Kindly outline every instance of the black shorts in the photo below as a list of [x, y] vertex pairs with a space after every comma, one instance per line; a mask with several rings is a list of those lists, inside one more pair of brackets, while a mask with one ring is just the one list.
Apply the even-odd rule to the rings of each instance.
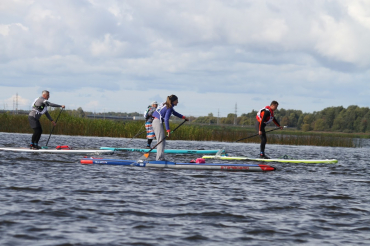
[[28, 116], [29, 121], [31, 128], [41, 128], [41, 126], [40, 121], [35, 118], [32, 116]]

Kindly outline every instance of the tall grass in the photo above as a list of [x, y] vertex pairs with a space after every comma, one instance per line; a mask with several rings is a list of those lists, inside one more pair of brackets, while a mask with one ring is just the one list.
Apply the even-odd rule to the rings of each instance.
[[[299, 132], [294, 135], [285, 133], [281, 131], [278, 133], [267, 133], [268, 143], [271, 144], [294, 145], [322, 146], [341, 147], [361, 147], [361, 142], [355, 141], [353, 138], [337, 136], [331, 136], [312, 134], [300, 134]], [[256, 135], [257, 132], [252, 130], [237, 131], [227, 130], [217, 130], [207, 129], [206, 127], [192, 126], [183, 126], [181, 130], [177, 130], [176, 134], [171, 138], [191, 140], [208, 141], [235, 142], [233, 141], [246, 137]], [[240, 141], [247, 143], [260, 143], [260, 136], [256, 136]]]
[[[65, 112], [63, 112], [60, 117], [56, 126], [53, 131], [54, 134], [107, 137], [116, 137], [131, 138], [144, 128], [144, 121], [118, 121], [99, 119], [92, 119], [76, 117], [72, 116]], [[361, 142], [355, 141], [351, 138], [333, 134], [328, 135], [322, 134], [309, 134], [301, 132], [293, 132], [279, 131], [272, 134], [268, 133], [268, 144], [325, 146], [342, 147], [360, 147]], [[170, 136], [172, 140], [216, 141], [227, 142], [233, 142], [238, 139], [256, 134], [255, 129], [239, 129], [214, 127], [194, 125], [186, 123]], [[0, 132], [32, 133], [34, 131], [30, 128], [27, 115], [14, 115], [5, 113], [0, 115]], [[44, 134], [49, 134], [53, 126], [46, 117], [42, 115], [40, 122], [43, 128]], [[248, 143], [260, 143], [260, 138], [257, 136], [241, 141]], [[59, 109], [49, 112], [55, 120], [59, 113]], [[171, 128], [173, 129], [180, 123], [170, 123]], [[146, 138], [144, 133], [136, 137], [139, 138]]]

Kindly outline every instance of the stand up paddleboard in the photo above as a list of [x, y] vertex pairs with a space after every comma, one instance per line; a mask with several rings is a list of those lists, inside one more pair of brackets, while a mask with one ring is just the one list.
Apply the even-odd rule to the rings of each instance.
[[114, 152], [111, 150], [104, 150], [84, 149], [40, 149], [36, 150], [28, 148], [18, 147], [0, 147], [0, 150], [5, 151], [18, 152], [37, 153], [42, 153], [61, 154], [91, 154], [96, 155], [107, 154], [111, 154]]
[[204, 155], [206, 156], [202, 156], [202, 158], [207, 159], [211, 159], [230, 160], [245, 160], [249, 161], [268, 162], [273, 162], [292, 163], [305, 163], [310, 164], [319, 163], [323, 163], [334, 164], [338, 162], [338, 160], [334, 159], [311, 160], [307, 160], [301, 159], [303, 160], [289, 159], [279, 159], [281, 158], [275, 159], [266, 159], [258, 158], [242, 157], [222, 156]]
[[82, 165], [83, 164], [90, 164], [113, 165], [121, 165], [128, 166], [147, 167], [166, 168], [179, 169], [192, 169], [213, 170], [236, 171], [245, 171], [254, 172], [273, 171], [277, 168], [267, 165], [261, 164], [234, 164], [226, 163], [228, 164], [214, 163], [178, 163], [166, 161], [143, 161], [131, 160], [109, 159], [88, 158], [84, 158], [80, 161]]
[[[220, 151], [218, 150], [195, 150], [177, 149], [166, 149], [165, 148], [164, 153], [181, 154], [201, 154], [205, 155], [210, 154], [215, 154]], [[104, 147], [99, 148], [103, 150], [123, 151], [139, 152], [143, 152], [145, 153], [150, 151], [150, 149], [131, 148], [122, 148]], [[154, 149], [150, 152], [152, 153], [156, 153], [158, 149]]]

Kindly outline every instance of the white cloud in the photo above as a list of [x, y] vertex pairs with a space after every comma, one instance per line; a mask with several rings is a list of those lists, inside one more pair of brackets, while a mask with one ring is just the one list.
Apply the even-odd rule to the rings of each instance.
[[[133, 100], [144, 93], [148, 99], [154, 93], [162, 96], [161, 91], [168, 93], [184, 92], [183, 102], [192, 106], [194, 100], [202, 100], [202, 110], [206, 113], [220, 101], [211, 98], [222, 97], [222, 104], [232, 109], [236, 101], [242, 101], [254, 109], [264, 105], [266, 89], [272, 98], [280, 97], [285, 103], [285, 107], [318, 110], [326, 106], [335, 106], [338, 94], [349, 104], [366, 102], [365, 96], [359, 92], [369, 91], [370, 42], [370, 2], [361, 0], [351, 1], [288, 1], [280, 0], [258, 1], [195, 0], [177, 1], [140, 0], [132, 1], [100, 0], [78, 1], [56, 1], [41, 0], [37, 1], [0, 1], [0, 87], [15, 88], [34, 86], [38, 88], [50, 88], [72, 98], [71, 105], [91, 107], [110, 107], [107, 99], [96, 100], [102, 95], [114, 97], [125, 94], [129, 90]], [[81, 91], [90, 90], [83, 101], [76, 99]], [[311, 102], [317, 102], [323, 97], [321, 106]], [[122, 97], [121, 103], [132, 102]], [[299, 105], [296, 100], [307, 102]], [[4, 95], [0, 99], [9, 98]]]
[[366, 0], [359, 0], [357, 1], [349, 1], [348, 4], [348, 12], [350, 16], [360, 24], [364, 26], [365, 28], [370, 29], [370, 2]]
[[24, 31], [28, 31], [29, 28], [24, 26], [20, 23], [15, 23], [8, 25], [0, 24], [0, 34], [4, 36], [8, 36], [11, 32], [13, 28], [14, 31], [14, 29], [19, 28]]
[[273, 43], [277, 43], [282, 41], [283, 37], [287, 34], [288, 30], [288, 28], [285, 22], [285, 20], [281, 19], [266, 19], [263, 24], [263, 28], [261, 28], [261, 32], [256, 32], [256, 33], [252, 35], [252, 38], [257, 41], [267, 41]]
[[32, 103], [29, 99], [25, 98], [18, 94], [19, 95], [15, 94], [8, 98], [2, 100], [3, 104], [1, 108], [9, 110], [12, 110], [17, 108], [17, 102], [18, 104], [18, 109], [23, 109], [28, 108], [31, 104]]
[[7, 36], [9, 33], [9, 25], [0, 25], [0, 34], [4, 36]]
[[84, 104], [86, 105], [83, 105], [85, 109], [88, 109], [92, 111], [92, 109], [101, 108], [99, 101], [93, 100], [94, 101], [90, 101], [86, 103]]
[[[367, 58], [370, 53], [370, 49], [362, 45], [363, 41], [358, 39], [358, 35], [356, 35], [355, 31], [351, 25], [347, 22], [343, 21], [336, 21], [333, 17], [325, 15], [320, 18], [312, 27], [312, 34], [317, 40], [315, 48], [321, 55], [330, 59], [351, 63], [356, 64], [360, 66], [364, 65], [368, 67], [370, 60]], [[364, 52], [367, 57], [363, 57]]]
[[101, 40], [96, 40], [92, 41], [91, 47], [91, 51], [93, 56], [105, 56], [116, 57], [122, 55], [127, 45], [125, 42], [122, 42], [113, 38], [110, 34], [105, 34], [104, 36], [104, 40], [100, 41]]

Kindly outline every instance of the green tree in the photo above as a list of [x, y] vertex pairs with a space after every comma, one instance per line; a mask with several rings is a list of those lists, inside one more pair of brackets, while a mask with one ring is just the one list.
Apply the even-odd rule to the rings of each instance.
[[332, 128], [330, 128], [334, 131], [342, 131], [344, 128], [344, 123], [343, 116], [340, 114], [334, 119]]
[[311, 124], [312, 123], [314, 119], [313, 115], [309, 114], [308, 114], [304, 117], [303, 122], [305, 124]]
[[303, 124], [302, 127], [302, 131], [306, 131], [304, 132], [310, 131], [310, 124]]
[[293, 112], [289, 114], [289, 126], [292, 127], [296, 127], [297, 125], [299, 116], [294, 112]]
[[84, 118], [85, 117], [85, 113], [81, 107], [80, 106], [77, 110], [77, 114], [79, 118], [80, 117]]
[[299, 114], [299, 118], [297, 124], [297, 129], [300, 129], [298, 130], [302, 129], [303, 124], [303, 120], [305, 116], [305, 114], [301, 114], [300, 116]]
[[326, 130], [326, 126], [325, 128], [326, 125], [324, 120], [322, 119], [317, 119], [314, 124], [314, 130], [317, 131], [322, 131]]
[[221, 121], [222, 124], [234, 124], [235, 114], [229, 113], [226, 118], [222, 118]]
[[282, 118], [280, 122], [279, 122], [281, 126], [290, 126], [289, 117], [285, 116], [283, 117]]

